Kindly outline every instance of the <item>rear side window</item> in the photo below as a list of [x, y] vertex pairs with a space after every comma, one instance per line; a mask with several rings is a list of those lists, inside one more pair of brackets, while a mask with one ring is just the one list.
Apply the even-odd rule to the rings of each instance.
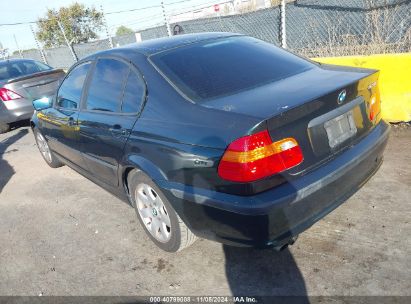
[[124, 91], [122, 103], [122, 107], [121, 109], [123, 113], [136, 113], [140, 111], [145, 94], [145, 85], [143, 79], [137, 73], [132, 70], [130, 70], [127, 81]]
[[6, 80], [19, 77], [28, 75], [44, 71], [51, 70], [51, 67], [42, 63], [36, 61], [26, 60], [28, 61], [21, 60], [13, 62], [7, 61], [0, 63], [0, 80]]
[[90, 67], [90, 63], [83, 63], [73, 69], [64, 80], [60, 87], [58, 91], [56, 105], [59, 107], [69, 109], [78, 109], [81, 99], [84, 84], [88, 71]]
[[193, 44], [156, 54], [151, 57], [152, 61], [174, 85], [193, 101], [200, 102], [210, 99], [233, 94], [267, 84], [299, 73], [314, 67], [314, 64], [263, 41], [249, 37], [240, 36], [220, 39]]
[[51, 67], [40, 62], [32, 61], [25, 61], [27, 62], [22, 62], [19, 66], [23, 73], [27, 74], [31, 74], [49, 70], [53, 69]]
[[124, 85], [129, 72], [129, 67], [126, 63], [113, 59], [108, 59], [104, 58], [98, 60], [92, 76], [91, 82], [90, 82], [86, 105], [87, 110], [94, 110], [112, 112], [120, 112], [121, 108], [121, 103]]

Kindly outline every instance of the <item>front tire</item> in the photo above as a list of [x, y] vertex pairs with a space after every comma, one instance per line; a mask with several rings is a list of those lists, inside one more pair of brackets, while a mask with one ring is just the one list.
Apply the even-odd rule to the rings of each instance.
[[154, 182], [144, 173], [138, 170], [133, 170], [128, 177], [128, 184], [130, 193], [130, 197], [138, 218], [146, 233], [155, 244], [164, 251], [171, 252], [176, 252], [188, 247], [194, 243], [197, 238], [185, 224], [174, 210], [168, 200]]
[[10, 125], [6, 123], [0, 123], [0, 134], [8, 132], [10, 129]]
[[45, 138], [37, 128], [34, 128], [33, 131], [37, 145], [38, 148], [43, 158], [49, 166], [53, 168], [57, 168], [63, 166], [63, 165], [56, 157], [50, 149], [48, 144]]

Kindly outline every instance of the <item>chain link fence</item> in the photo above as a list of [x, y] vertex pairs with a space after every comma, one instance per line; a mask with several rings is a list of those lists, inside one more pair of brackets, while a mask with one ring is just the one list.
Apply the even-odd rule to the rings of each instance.
[[[112, 37], [114, 47], [145, 40], [168, 36], [168, 26], [173, 34], [208, 32], [232, 32], [246, 34], [266, 41], [278, 46], [281, 46], [281, 37], [286, 34], [287, 47], [294, 52], [309, 57], [315, 57], [357, 55], [411, 51], [411, 0], [306, 0], [286, 1], [285, 8], [285, 23], [281, 23], [281, 17], [280, 0], [267, 1], [263, 0], [237, 1], [233, 0], [218, 4], [218, 11], [216, 5], [210, 4], [204, 8], [186, 12], [171, 12], [160, 25], [142, 29], [133, 34], [117, 37]], [[47, 63], [55, 67], [67, 68], [75, 62], [69, 47], [62, 47], [44, 50]], [[73, 45], [73, 50], [79, 59], [92, 53], [110, 48], [109, 38], [83, 44]], [[38, 50], [23, 51], [23, 57], [41, 60], [41, 56]]]
[[[178, 23], [182, 28], [184, 33], [209, 32], [229, 32], [240, 33], [264, 40], [277, 45], [281, 44], [279, 39], [280, 35], [280, 11], [278, 7], [273, 7], [271, 8], [258, 10], [253, 12], [249, 12], [228, 16], [223, 16], [189, 21]], [[171, 27], [173, 28], [178, 24], [172, 24]]]
[[288, 45], [293, 51], [309, 57], [328, 56], [363, 55], [381, 53], [409, 52], [411, 48], [411, 1], [378, 0], [358, 1], [354, 0], [340, 1], [336, 0], [320, 1], [307, 0], [305, 1], [297, 1], [287, 6], [287, 31]]

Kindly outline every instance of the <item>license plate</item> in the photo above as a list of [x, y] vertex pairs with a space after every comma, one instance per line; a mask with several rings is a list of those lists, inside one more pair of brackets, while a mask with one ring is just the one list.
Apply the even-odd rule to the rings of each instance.
[[357, 129], [354, 120], [352, 111], [349, 111], [324, 123], [324, 127], [326, 131], [328, 138], [330, 147], [333, 148], [339, 145], [357, 133]]

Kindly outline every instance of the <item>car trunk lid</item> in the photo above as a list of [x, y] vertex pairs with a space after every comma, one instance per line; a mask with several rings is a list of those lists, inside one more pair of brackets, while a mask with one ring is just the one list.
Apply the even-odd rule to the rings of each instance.
[[59, 80], [63, 78], [65, 74], [64, 70], [58, 69], [54, 69], [56, 70], [45, 71], [16, 78], [10, 79], [5, 83], [4, 87], [11, 90], [24, 97], [30, 100], [32, 100], [46, 96], [51, 95], [55, 92], [59, 84]]
[[[273, 83], [228, 97], [220, 98], [202, 104], [207, 107], [249, 115], [261, 119], [261, 125], [268, 129], [273, 142], [290, 137], [295, 138], [299, 144], [304, 154], [304, 162], [286, 172], [291, 175], [298, 175], [308, 171], [331, 158], [342, 150], [348, 147], [371, 130], [375, 122], [368, 119], [370, 98], [378, 80], [378, 72], [373, 70], [330, 66], [320, 66], [304, 72]], [[252, 127], [250, 133], [255, 132]]]

